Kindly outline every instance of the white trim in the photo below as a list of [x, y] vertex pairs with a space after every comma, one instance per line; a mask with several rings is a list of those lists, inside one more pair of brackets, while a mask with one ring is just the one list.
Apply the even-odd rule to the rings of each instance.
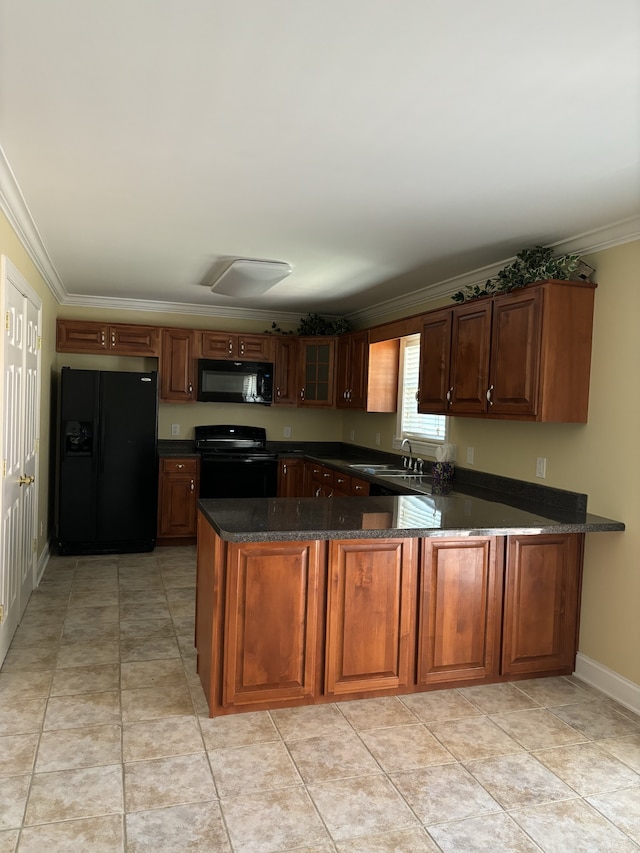
[[598, 689], [605, 694], [633, 712], [640, 715], [640, 686], [618, 674], [618, 673], [578, 652], [576, 662], [574, 675], [588, 684]]
[[48, 540], [47, 540], [38, 558], [36, 570], [35, 589], [39, 586], [49, 561], [51, 555], [50, 544]]
[[0, 208], [6, 216], [17, 235], [20, 241], [56, 299], [62, 303], [68, 294], [49, 255], [13, 172], [3, 150], [0, 145]]
[[[62, 305], [165, 312], [263, 320], [272, 320], [274, 311], [141, 300], [134, 299], [72, 295], [68, 293], [49, 255], [13, 172], [3, 150], [0, 145], [0, 209], [4, 212], [26, 250], [58, 302]], [[403, 296], [384, 301], [347, 315], [353, 323], [365, 325], [384, 318], [392, 312], [406, 312], [423, 306], [425, 302], [447, 297], [469, 285], [482, 284], [515, 258], [507, 258], [495, 264], [475, 269], [461, 275], [433, 283]], [[567, 238], [550, 245], [562, 253], [576, 253], [584, 255], [640, 239], [640, 215], [607, 225], [596, 230]], [[277, 311], [277, 317], [283, 320], [299, 321], [299, 313], [284, 313]]]
[[[431, 284], [403, 296], [388, 300], [349, 315], [349, 319], [356, 323], [365, 325], [385, 318], [392, 312], [399, 312], [414, 309], [413, 314], [428, 301], [452, 296], [457, 291], [476, 284], [482, 285], [489, 279], [493, 277], [505, 266], [515, 260], [515, 255], [494, 264], [479, 268], [460, 275]], [[583, 256], [640, 239], [640, 215], [620, 221], [596, 230], [564, 239], [550, 245], [561, 254], [576, 253]]]
[[234, 307], [160, 301], [144, 300], [128, 298], [104, 297], [69, 295], [60, 303], [64, 305], [73, 305], [87, 307], [103, 308], [107, 310], [135, 310], [177, 314], [188, 314], [258, 320], [271, 323], [276, 315], [278, 322], [286, 322], [299, 323], [301, 318], [301, 312], [268, 311], [241, 307]]

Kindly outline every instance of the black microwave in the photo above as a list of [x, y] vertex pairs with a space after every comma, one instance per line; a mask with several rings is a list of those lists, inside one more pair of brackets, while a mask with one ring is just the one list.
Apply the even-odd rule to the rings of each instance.
[[256, 403], [267, 405], [271, 404], [273, 391], [273, 364], [268, 362], [259, 362], [224, 360], [200, 359], [198, 363], [198, 389], [197, 400], [207, 402]]

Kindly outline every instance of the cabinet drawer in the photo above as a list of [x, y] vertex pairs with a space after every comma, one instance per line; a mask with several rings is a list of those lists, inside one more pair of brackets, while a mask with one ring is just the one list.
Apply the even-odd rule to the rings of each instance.
[[198, 457], [186, 458], [166, 457], [161, 459], [161, 472], [164, 474], [174, 473], [189, 474], [196, 474], [198, 470]]

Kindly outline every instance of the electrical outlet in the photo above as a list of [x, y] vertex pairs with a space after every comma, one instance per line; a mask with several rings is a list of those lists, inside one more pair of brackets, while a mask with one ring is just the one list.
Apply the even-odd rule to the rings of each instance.
[[291, 437], [291, 427], [289, 426], [284, 426], [283, 431], [283, 435], [286, 439], [287, 438]]
[[171, 427], [171, 434], [172, 436], [176, 436], [180, 435], [180, 425], [178, 424], [172, 424]]
[[375, 444], [378, 446], [380, 446], [381, 440], [381, 434], [378, 432], [376, 432], [375, 435]]
[[469, 446], [467, 449], [466, 456], [466, 460], [468, 464], [473, 464], [474, 462], [474, 447]]
[[355, 440], [355, 430], [352, 429], [350, 432], [350, 440], [353, 441]]
[[536, 463], [536, 478], [546, 478], [546, 464], [547, 460], [543, 457], [538, 457]]

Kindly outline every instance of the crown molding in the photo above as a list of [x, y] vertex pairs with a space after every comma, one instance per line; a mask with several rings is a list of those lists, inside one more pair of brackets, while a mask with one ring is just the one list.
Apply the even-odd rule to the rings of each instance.
[[16, 179], [3, 150], [0, 145], [0, 208], [5, 215], [31, 259], [56, 299], [62, 303], [67, 296], [66, 290], [49, 255]]
[[[396, 312], [417, 313], [427, 302], [452, 296], [456, 292], [468, 286], [481, 285], [494, 276], [505, 266], [515, 260], [514, 255], [497, 263], [475, 269], [469, 272], [431, 284], [403, 296], [384, 301], [348, 315], [348, 319], [359, 325], [367, 325], [381, 320]], [[640, 239], [640, 216], [635, 216], [601, 228], [559, 241], [549, 245], [561, 254], [579, 254], [584, 257], [590, 254]]]
[[223, 317], [238, 319], [248, 319], [272, 322], [276, 313], [279, 322], [287, 322], [300, 323], [300, 312], [267, 311], [237, 307], [203, 305], [191, 303], [146, 300], [114, 297], [99, 297], [68, 295], [60, 303], [66, 306], [70, 305], [83, 307], [104, 308], [110, 310], [132, 310], [165, 313]]
[[[68, 293], [49, 255], [13, 172], [4, 152], [0, 145], [0, 206], [25, 249], [57, 301], [62, 305], [185, 314], [272, 321], [274, 311], [222, 306], [215, 306], [124, 298], [72, 295]], [[417, 313], [427, 302], [447, 297], [469, 285], [482, 284], [515, 258], [511, 257], [491, 265], [475, 269], [464, 274], [429, 284], [408, 294], [378, 303], [347, 315], [348, 319], [358, 325], [367, 325], [381, 320], [393, 313]], [[640, 215], [553, 243], [552, 247], [562, 253], [588, 254], [640, 239]], [[299, 312], [278, 312], [278, 319], [283, 322], [299, 322]]]

